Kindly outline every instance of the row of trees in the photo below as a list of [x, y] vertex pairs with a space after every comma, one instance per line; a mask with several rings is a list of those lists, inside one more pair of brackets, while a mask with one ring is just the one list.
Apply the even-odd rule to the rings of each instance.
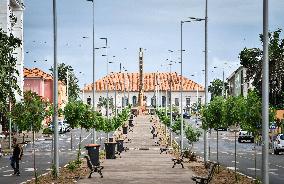
[[[65, 118], [72, 128], [79, 128], [81, 129], [79, 146], [78, 157], [77, 156], [78, 162], [81, 152], [81, 137], [82, 129], [88, 130], [94, 128], [98, 131], [103, 131], [107, 133], [114, 131], [123, 125], [125, 121], [127, 121], [130, 115], [130, 109], [128, 108], [123, 109], [116, 117], [112, 117], [108, 119], [99, 112], [93, 110], [89, 105], [85, 104], [81, 101], [70, 101], [62, 112]], [[20, 131], [32, 131], [34, 136], [35, 133], [40, 131], [43, 127], [43, 121], [46, 120], [51, 119], [50, 117], [53, 113], [53, 109], [51, 108], [51, 104], [45, 101], [39, 96], [34, 92], [28, 91], [24, 93], [24, 99], [20, 102], [15, 103], [9, 115], [13, 121]], [[36, 166], [35, 151], [34, 152], [34, 165], [35, 177], [37, 178]], [[35, 140], [33, 135], [33, 148]]]

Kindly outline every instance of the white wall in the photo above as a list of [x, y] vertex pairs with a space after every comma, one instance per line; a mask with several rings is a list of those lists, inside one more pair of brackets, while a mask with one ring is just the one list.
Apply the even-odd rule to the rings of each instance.
[[[183, 106], [184, 110], [186, 106], [186, 98], [190, 98], [190, 105], [197, 102], [197, 91], [193, 91], [189, 92], [183, 92]], [[151, 99], [154, 95], [155, 94], [154, 91], [152, 92], [145, 92], [144, 94], [147, 98], [147, 106], [150, 106], [151, 104]], [[117, 93], [117, 107], [121, 107], [122, 105], [122, 98], [124, 95], [124, 93], [118, 92]], [[106, 98], [106, 92], [96, 92], [95, 95], [95, 100], [96, 106], [98, 102], [100, 97], [101, 96]], [[172, 103], [174, 106], [175, 102], [175, 98], [178, 98], [179, 100], [179, 105], [181, 105], [180, 96], [180, 92], [173, 92], [172, 95]], [[87, 98], [91, 98], [91, 105], [92, 103], [92, 91], [90, 91], [84, 93], [84, 102], [87, 103]], [[133, 105], [132, 102], [133, 95], [137, 97], [137, 104], [138, 102], [138, 92], [129, 92], [129, 96], [130, 98], [129, 103]], [[198, 97], [201, 98], [201, 103], [204, 104], [205, 99], [205, 95], [204, 91], [198, 93]], [[113, 91], [109, 91], [109, 97], [114, 99], [115, 96], [115, 92]], [[162, 99], [162, 96], [166, 96], [166, 94], [165, 92], [161, 92], [160, 99]], [[128, 97], [128, 92], [127, 93], [126, 91], [125, 96]], [[160, 100], [161, 102], [163, 101], [161, 100]]]

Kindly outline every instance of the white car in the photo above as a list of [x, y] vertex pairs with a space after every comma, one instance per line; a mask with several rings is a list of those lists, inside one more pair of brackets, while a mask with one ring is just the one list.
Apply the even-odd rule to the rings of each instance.
[[274, 154], [277, 155], [281, 152], [284, 152], [284, 134], [281, 134], [277, 135], [277, 136], [274, 142]]
[[[63, 133], [67, 132], [66, 131], [66, 127], [63, 121], [58, 121], [58, 132]], [[52, 123], [49, 127], [53, 132], [53, 125]]]

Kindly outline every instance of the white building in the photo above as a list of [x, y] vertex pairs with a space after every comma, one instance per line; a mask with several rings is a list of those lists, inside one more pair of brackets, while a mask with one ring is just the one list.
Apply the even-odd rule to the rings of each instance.
[[240, 96], [238, 95], [247, 96], [248, 91], [249, 89], [253, 89], [252, 82], [252, 81], [247, 82], [246, 79], [246, 68], [245, 68], [242, 66], [241, 66], [231, 74], [227, 79], [229, 86], [229, 88], [228, 95], [235, 96]]
[[[17, 69], [19, 72], [18, 84], [22, 93], [23, 93], [23, 79], [24, 81], [23, 75], [24, 57], [24, 53], [23, 32], [23, 15], [24, 7], [23, 0], [0, 0], [0, 28], [2, 28], [4, 32], [8, 34], [12, 33], [13, 35], [23, 41], [21, 47], [17, 48], [15, 51], [15, 56], [17, 60]], [[19, 100], [24, 95], [20, 94], [16, 94], [16, 99]]]
[[[95, 104], [96, 108], [101, 97], [107, 97], [107, 91], [109, 91], [109, 98], [113, 99], [113, 104], [115, 101], [115, 95], [117, 107], [122, 107], [125, 94], [125, 98], [126, 104], [130, 104], [135, 108], [138, 104], [139, 84], [139, 73], [114, 73], [96, 81], [95, 84], [96, 89], [95, 92]], [[181, 103], [180, 96], [180, 83], [181, 77], [176, 73], [144, 73], [144, 102], [145, 106], [149, 109], [155, 107], [156, 103], [156, 94], [157, 94], [159, 101], [160, 106], [166, 107], [166, 101], [168, 101], [168, 106], [170, 103], [170, 89], [172, 89], [172, 104], [177, 107], [180, 107]], [[199, 100], [199, 103], [204, 104], [205, 96], [204, 87], [200, 85], [193, 81], [183, 77], [183, 96], [182, 103], [184, 111], [189, 111], [191, 105], [195, 103]], [[89, 84], [84, 87], [83, 92], [83, 101], [88, 104], [92, 105], [92, 99], [93, 85]]]

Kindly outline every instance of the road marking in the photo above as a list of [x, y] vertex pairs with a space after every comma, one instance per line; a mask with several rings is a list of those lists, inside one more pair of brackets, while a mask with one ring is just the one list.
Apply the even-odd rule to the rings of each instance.
[[34, 168], [25, 168], [25, 171], [28, 172], [33, 172], [34, 170]]
[[[236, 161], [232, 161], [234, 164], [235, 162]], [[238, 161], [236, 163], [240, 163]]]
[[4, 171], [3, 172], [3, 173], [12, 172], [15, 170], [6, 170]]
[[246, 168], [249, 170], [255, 170], [259, 171], [261, 169], [255, 168], [257, 169], [253, 168]]
[[4, 175], [2, 176], [6, 177], [9, 177], [13, 175], [13, 172], [12, 174]]
[[[235, 167], [226, 167], [231, 170], [235, 170]], [[237, 171], [239, 168], [236, 168]]]
[[284, 168], [283, 166], [275, 165], [275, 166], [280, 168]]
[[280, 175], [274, 172], [270, 172], [268, 173], [276, 176], [277, 176]]

